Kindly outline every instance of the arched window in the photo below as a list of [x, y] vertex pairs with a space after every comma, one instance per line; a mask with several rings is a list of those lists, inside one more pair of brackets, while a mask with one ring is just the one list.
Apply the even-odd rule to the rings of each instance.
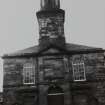
[[62, 89], [63, 88], [61, 88], [58, 86], [52, 85], [54, 86], [49, 87], [48, 92], [48, 99], [47, 97], [48, 101], [48, 105], [64, 105], [64, 93]]
[[26, 84], [34, 84], [35, 82], [35, 65], [32, 63], [26, 63], [25, 65], [24, 63], [23, 70], [23, 83]]

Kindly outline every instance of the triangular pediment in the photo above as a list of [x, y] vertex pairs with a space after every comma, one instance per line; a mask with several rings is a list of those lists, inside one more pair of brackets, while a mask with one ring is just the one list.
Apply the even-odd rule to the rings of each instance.
[[42, 54], [53, 53], [60, 53], [59, 49], [54, 48], [50, 48], [42, 52]]
[[13, 53], [7, 54], [6, 54], [1, 58], [5, 58], [18, 57], [22, 57], [25, 56], [23, 57], [30, 56], [37, 56], [43, 54], [60, 54], [58, 53], [62, 54], [66, 54], [64, 53], [68, 54], [72, 54], [87, 53], [92, 53], [101, 52], [105, 51], [101, 48], [98, 48], [92, 47], [81, 45], [71, 43], [67, 43], [66, 42], [65, 47], [57, 46], [53, 45], [49, 45], [43, 48], [39, 48], [41, 47], [37, 45], [38, 46], [34, 46], [21, 50], [17, 51]]
[[59, 47], [53, 46], [51, 46], [46, 48], [41, 51], [40, 50], [40, 54], [55, 54], [64, 53], [65, 51], [66, 50]]

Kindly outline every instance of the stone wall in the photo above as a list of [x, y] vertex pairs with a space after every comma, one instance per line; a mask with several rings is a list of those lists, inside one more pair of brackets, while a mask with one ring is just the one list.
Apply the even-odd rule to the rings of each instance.
[[33, 103], [36, 103], [37, 97], [36, 98], [37, 91], [36, 86], [34, 84], [30, 85], [27, 85], [23, 84], [23, 65], [26, 63], [31, 63], [35, 62], [34, 58], [11, 58], [7, 59], [4, 59], [4, 71], [3, 69], [4, 75], [3, 86], [4, 100], [4, 104], [7, 105], [14, 105], [18, 104], [22, 105], [24, 104], [26, 105], [30, 103], [30, 105], [33, 105]]
[[[74, 59], [76, 57], [83, 57], [85, 65], [86, 75], [86, 80], [85, 84], [84, 82], [79, 83], [81, 82], [77, 83], [79, 82], [76, 83], [75, 81], [75, 85], [73, 82], [72, 87], [73, 90], [73, 87], [76, 92], [79, 88], [80, 91], [82, 87], [82, 92], [86, 87], [86, 89], [89, 88], [88, 90], [91, 92], [90, 96], [91, 96], [89, 100], [91, 100], [93, 96], [93, 99], [97, 101], [96, 103], [98, 103], [98, 105], [104, 105], [105, 103], [105, 69], [104, 62], [105, 64], [104, 57], [103, 53], [91, 53], [91, 54], [75, 55], [73, 55]], [[93, 103], [93, 100], [92, 101]]]
[[[39, 95], [39, 105], [46, 105], [47, 103], [47, 99], [46, 99], [48, 88], [52, 85], [57, 85], [63, 89], [64, 93], [64, 101], [65, 105], [71, 105], [74, 101], [76, 99], [75, 95], [82, 95], [81, 97], [85, 95], [83, 94], [87, 94], [86, 99], [83, 99], [85, 102], [88, 96], [88, 100], [91, 100], [91, 103], [95, 103], [96, 101], [100, 104], [98, 105], [104, 105], [105, 103], [105, 69], [104, 62], [105, 64], [103, 53], [91, 53], [89, 54], [83, 54], [69, 55], [53, 56], [49, 56], [39, 57], [38, 59], [32, 58], [34, 57], [28, 58], [14, 58], [4, 59], [4, 81], [3, 85], [4, 91], [4, 102], [6, 102], [6, 104], [4, 105], [12, 105], [18, 102], [18, 104], [21, 103], [22, 105], [23, 100], [26, 95], [30, 97], [28, 101], [28, 102], [25, 100], [23, 101], [27, 103], [33, 104], [30, 102], [36, 102]], [[34, 85], [28, 86], [30, 85], [23, 85], [23, 77], [22, 73], [23, 69], [23, 65], [28, 62], [34, 62], [35, 64], [36, 77], [35, 75], [36, 84]], [[76, 59], [80, 59], [84, 60], [86, 75], [86, 81], [76, 82], [73, 81], [73, 75], [72, 62]], [[59, 73], [56, 69], [53, 74], [52, 71], [47, 73], [47, 78], [45, 78], [45, 74], [46, 75], [44, 71], [45, 70], [47, 65], [49, 62], [53, 64], [53, 69], [55, 66], [55, 70], [57, 67], [60, 72]], [[49, 61], [45, 61], [48, 63], [44, 63], [43, 59], [49, 59], [49, 58], [53, 59]], [[50, 64], [47, 68], [47, 70], [51, 70]], [[39, 94], [37, 94], [37, 90], [39, 90]], [[33, 94], [34, 92], [34, 96]]]
[[11, 58], [9, 59], [5, 59], [4, 62], [4, 67], [3, 65], [4, 71], [3, 69], [4, 76], [4, 80], [3, 84], [4, 86], [7, 85], [13, 85], [11, 86], [15, 85], [13, 86], [18, 85], [23, 85], [23, 65], [26, 63], [31, 63], [35, 62], [34, 58]]

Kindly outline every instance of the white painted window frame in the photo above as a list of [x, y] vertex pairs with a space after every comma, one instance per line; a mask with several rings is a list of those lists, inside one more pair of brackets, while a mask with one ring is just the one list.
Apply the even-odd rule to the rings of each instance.
[[[27, 63], [23, 65], [23, 84], [35, 84], [35, 65], [33, 63]], [[26, 78], [27, 77], [26, 74], [27, 74], [27, 71], [29, 73], [29, 78], [30, 80], [29, 80], [30, 82], [26, 82]], [[32, 76], [32, 74], [34, 75], [34, 78], [30, 76]], [[33, 78], [33, 81], [31, 82], [31, 79]], [[33, 73], [34, 73], [34, 74]]]
[[[75, 81], [86, 81], [86, 74], [85, 65], [83, 61], [81, 62], [76, 63], [72, 62], [73, 75], [74, 82]], [[83, 79], [77, 78], [79, 79], [75, 79], [76, 75], [75, 77], [76, 72], [75, 74], [74, 70], [74, 66], [78, 66], [78, 73], [79, 71], [79, 67], [80, 65], [84, 65], [82, 66], [84, 71], [81, 72], [84, 72], [83, 78], [84, 77]]]

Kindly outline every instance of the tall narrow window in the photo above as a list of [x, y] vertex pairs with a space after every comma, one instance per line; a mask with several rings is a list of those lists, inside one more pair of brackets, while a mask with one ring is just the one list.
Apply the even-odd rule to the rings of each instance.
[[74, 81], [85, 81], [86, 80], [85, 69], [84, 62], [83, 61], [81, 62], [75, 62], [77, 63], [73, 62], [72, 63], [73, 71], [73, 75]]
[[23, 72], [23, 83], [26, 84], [34, 84], [35, 82], [35, 65], [31, 63], [26, 63], [25, 65], [24, 63]]

